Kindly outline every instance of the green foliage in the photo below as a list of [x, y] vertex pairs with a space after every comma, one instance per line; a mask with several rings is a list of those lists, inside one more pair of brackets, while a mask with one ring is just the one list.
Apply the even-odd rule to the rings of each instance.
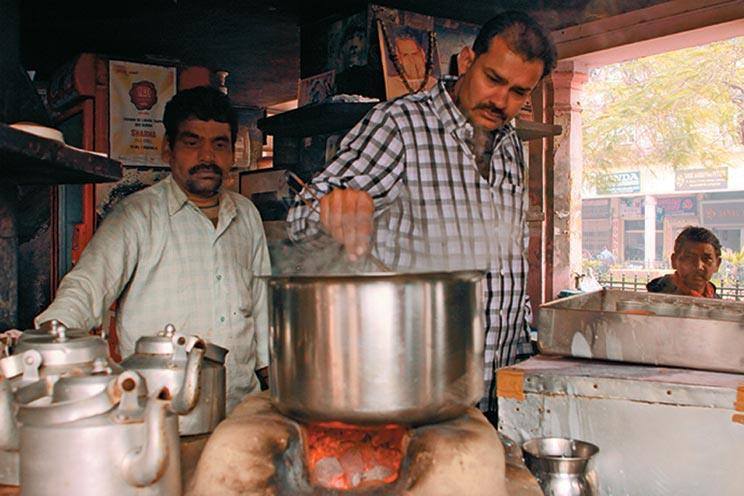
[[714, 167], [727, 164], [735, 148], [741, 147], [744, 131], [744, 37], [732, 39], [592, 69], [584, 87], [583, 134], [585, 179], [597, 184], [603, 174], [609, 171], [642, 165], [665, 164], [675, 167]]
[[733, 287], [737, 284], [744, 285], [744, 249], [737, 251], [725, 249], [722, 252], [722, 261], [718, 272], [712, 280], [720, 286]]

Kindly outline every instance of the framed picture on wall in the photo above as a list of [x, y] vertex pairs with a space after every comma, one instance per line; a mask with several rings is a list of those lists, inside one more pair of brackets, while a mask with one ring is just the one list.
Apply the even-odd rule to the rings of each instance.
[[409, 25], [399, 25], [391, 24], [378, 20], [377, 25], [385, 85], [386, 97], [389, 100], [400, 96], [430, 89], [436, 84], [441, 72], [437, 50], [436, 38], [433, 32], [415, 28]]

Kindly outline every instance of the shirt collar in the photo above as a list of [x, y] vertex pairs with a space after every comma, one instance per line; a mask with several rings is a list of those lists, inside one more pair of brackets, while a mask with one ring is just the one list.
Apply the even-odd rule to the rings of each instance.
[[188, 198], [181, 188], [175, 182], [171, 174], [162, 181], [164, 182], [168, 205], [168, 213], [172, 216], [177, 212], [188, 202]]
[[[429, 92], [430, 97], [435, 111], [441, 118], [445, 127], [453, 131], [464, 129], [472, 133], [472, 126], [465, 116], [456, 105], [449, 93], [448, 88], [454, 85], [458, 79], [456, 76], [444, 76]], [[513, 132], [513, 126], [508, 123], [496, 131], [497, 137], [506, 135]]]

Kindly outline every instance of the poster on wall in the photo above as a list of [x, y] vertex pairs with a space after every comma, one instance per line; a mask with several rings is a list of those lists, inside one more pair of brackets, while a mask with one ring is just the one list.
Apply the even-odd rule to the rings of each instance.
[[430, 89], [435, 85], [440, 74], [440, 67], [435, 34], [433, 30], [418, 29], [409, 24], [403, 25], [394, 25], [378, 20], [377, 24], [385, 86], [386, 98], [390, 100], [399, 96]]
[[435, 20], [435, 29], [437, 37], [437, 46], [439, 54], [439, 61], [441, 73], [444, 74], [457, 75], [456, 61], [456, 57], [464, 47], [472, 47], [475, 40], [480, 29], [480, 26], [473, 24], [447, 19], [438, 19]]
[[322, 103], [327, 97], [334, 95], [335, 71], [331, 70], [320, 74], [299, 80], [298, 85], [298, 106], [303, 106], [309, 104]]
[[145, 64], [111, 60], [109, 64], [109, 126], [110, 158], [119, 160], [126, 166], [165, 166], [161, 159], [161, 149], [164, 132], [162, 118], [165, 105], [176, 93], [176, 67], [167, 67]]
[[366, 14], [362, 12], [338, 21], [331, 25], [328, 32], [327, 51], [327, 68], [340, 73], [352, 67], [367, 65], [368, 42]]

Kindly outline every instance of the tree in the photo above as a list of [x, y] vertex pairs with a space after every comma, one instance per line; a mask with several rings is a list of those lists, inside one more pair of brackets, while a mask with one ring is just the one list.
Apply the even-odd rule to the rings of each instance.
[[585, 179], [597, 184], [608, 171], [641, 165], [665, 164], [675, 167], [719, 167], [729, 162], [733, 152], [743, 149], [744, 139], [744, 37], [732, 39], [592, 69], [584, 89], [583, 134]]

